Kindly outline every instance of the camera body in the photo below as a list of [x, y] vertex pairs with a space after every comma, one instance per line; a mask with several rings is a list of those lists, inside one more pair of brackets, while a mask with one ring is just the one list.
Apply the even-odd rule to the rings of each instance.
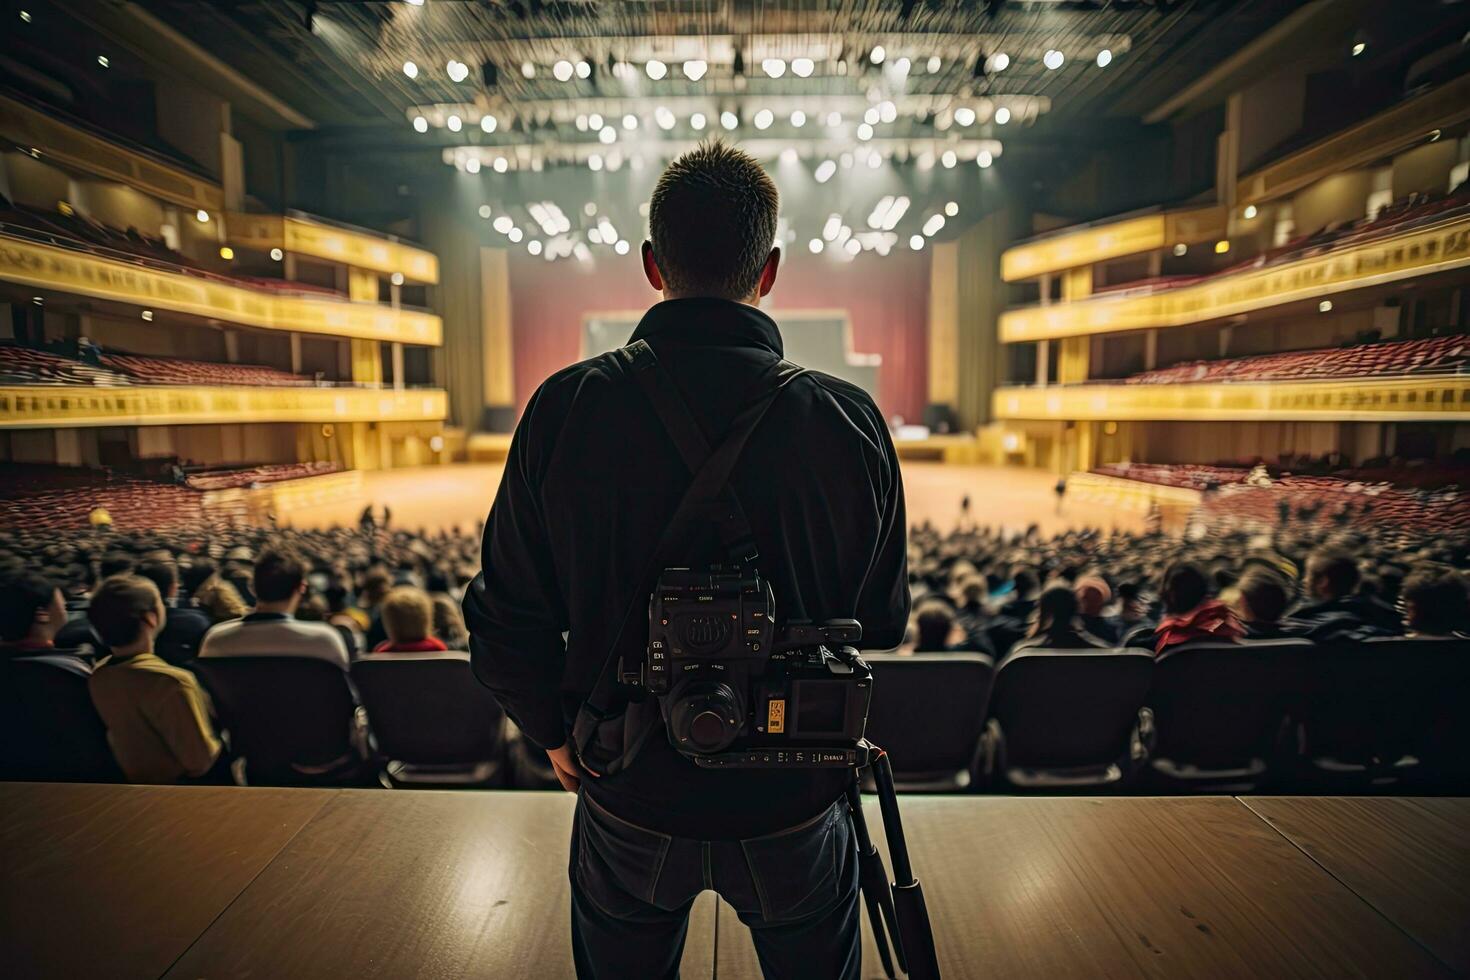
[[641, 683], [659, 699], [672, 746], [703, 767], [776, 768], [851, 767], [866, 757], [861, 748], [871, 691], [872, 672], [852, 645], [861, 639], [861, 624], [852, 619], [776, 627], [774, 597], [769, 583], [754, 569], [742, 566], [712, 566], [706, 570], [665, 569], [649, 600], [649, 645]]

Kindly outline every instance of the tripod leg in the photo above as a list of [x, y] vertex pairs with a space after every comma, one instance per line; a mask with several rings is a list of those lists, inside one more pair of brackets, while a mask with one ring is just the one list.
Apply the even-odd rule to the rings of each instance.
[[[886, 977], [892, 980], [895, 976], [893, 960], [890, 953], [888, 936], [892, 936], [895, 948], [899, 941], [891, 891], [881, 856], [871, 840], [862, 810], [858, 778], [854, 770], [854, 778], [848, 789], [848, 801], [859, 852], [860, 885], [876, 944]], [[903, 969], [901, 948], [897, 948], [901, 968]]]
[[895, 876], [892, 893], [899, 928], [895, 941], [903, 954], [905, 971], [912, 980], [938, 980], [940, 974], [932, 928], [928, 916], [921, 885], [912, 872], [902, 826], [890, 763], [886, 754], [879, 750], [871, 763]]

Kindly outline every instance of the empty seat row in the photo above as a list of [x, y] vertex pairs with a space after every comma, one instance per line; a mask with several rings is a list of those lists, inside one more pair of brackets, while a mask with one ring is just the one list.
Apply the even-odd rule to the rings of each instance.
[[1384, 377], [1418, 373], [1464, 371], [1470, 364], [1470, 337], [1453, 335], [1412, 340], [1358, 345], [1343, 348], [1300, 351], [1209, 361], [1189, 361], [1124, 378], [1124, 383], [1135, 385], [1347, 379], [1361, 377]]

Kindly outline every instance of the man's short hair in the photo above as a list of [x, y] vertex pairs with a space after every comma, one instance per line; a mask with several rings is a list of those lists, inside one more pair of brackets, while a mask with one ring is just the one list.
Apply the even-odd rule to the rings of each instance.
[[1408, 609], [1408, 627], [1415, 632], [1437, 635], [1449, 635], [1458, 630], [1463, 630], [1470, 621], [1470, 593], [1463, 575], [1451, 569], [1426, 566], [1416, 569], [1404, 583], [1402, 597]]
[[1311, 554], [1308, 563], [1309, 582], [1314, 581], [1320, 576], [1326, 579], [1327, 588], [1334, 598], [1351, 595], [1356, 589], [1361, 577], [1356, 560], [1347, 552], [1336, 549], [1321, 549]]
[[667, 289], [674, 293], [739, 300], [749, 297], [756, 289], [776, 237], [779, 196], [773, 181], [753, 157], [716, 139], [702, 144], [671, 162], [657, 181], [650, 201], [649, 222], [654, 258]]
[[1164, 575], [1161, 591], [1165, 613], [1180, 614], [1191, 611], [1203, 603], [1209, 594], [1207, 579], [1198, 565], [1192, 562], [1180, 561], [1170, 565]]
[[103, 579], [117, 575], [126, 574], [134, 571], [135, 563], [133, 556], [122, 552], [109, 552], [100, 559], [99, 566], [99, 577]]
[[161, 602], [160, 593], [152, 581], [139, 575], [126, 574], [111, 577], [104, 580], [94, 594], [89, 605], [88, 618], [99, 638], [109, 647], [131, 644], [137, 640], [146, 614], [156, 612]]
[[1241, 601], [1247, 609], [1251, 620], [1265, 624], [1277, 624], [1284, 614], [1290, 600], [1287, 585], [1279, 574], [1262, 565], [1252, 565], [1239, 579], [1237, 586]]
[[57, 586], [53, 581], [36, 572], [23, 571], [7, 577], [0, 584], [0, 640], [7, 642], [17, 642], [24, 639], [29, 635], [38, 611], [49, 607], [53, 601]]
[[293, 552], [285, 549], [268, 548], [259, 555], [254, 564], [253, 579], [253, 591], [259, 600], [270, 602], [286, 601], [297, 593], [305, 579], [306, 569], [304, 561]]
[[136, 569], [136, 574], [153, 582], [162, 596], [168, 597], [178, 585], [178, 572], [175, 563], [171, 560], [149, 559], [139, 563]]
[[390, 591], [381, 604], [380, 613], [382, 624], [387, 635], [393, 642], [418, 642], [428, 638], [432, 630], [433, 614], [432, 603], [427, 593], [413, 586], [397, 586]]

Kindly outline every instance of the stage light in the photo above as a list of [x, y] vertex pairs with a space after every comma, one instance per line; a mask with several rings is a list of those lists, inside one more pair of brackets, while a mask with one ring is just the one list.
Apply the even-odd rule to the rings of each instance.
[[922, 235], [916, 235], [918, 234], [910, 236], [909, 243], [910, 248], [915, 251], [920, 251], [924, 247], [925, 239]]
[[957, 156], [954, 150], [945, 150], [941, 157], [941, 163], [947, 169], [953, 168], [957, 162]]
[[507, 157], [497, 157], [493, 163], [493, 169], [498, 173], [506, 173], [509, 165]]
[[942, 61], [939, 55], [931, 55], [928, 60], [926, 65], [926, 69], [929, 74], [936, 74], [941, 70]]
[[868, 158], [868, 164], [871, 169], [876, 169], [880, 167], [882, 163], [882, 158], [880, 154], [876, 151], [870, 151]]
[[707, 121], [703, 113], [695, 112], [690, 116], [690, 126], [697, 131], [701, 131], [705, 128]]
[[418, 66], [412, 61], [404, 61], [402, 68], [403, 72], [408, 78], [413, 79], [417, 77], [418, 73]]
[[593, 202], [589, 201], [584, 204], [583, 211], [584, 215], [591, 217], [597, 215], [597, 205]]
[[877, 105], [880, 121], [884, 123], [892, 123], [896, 120], [897, 112], [896, 106], [891, 100], [885, 100]]
[[462, 127], [462, 120], [458, 115], [452, 114], [446, 118], [446, 127], [453, 132], [459, 132]]
[[524, 79], [533, 79], [536, 74], [536, 69], [534, 64], [529, 61], [524, 61], [519, 68]]
[[754, 115], [753, 122], [756, 128], [763, 131], [771, 126], [774, 120], [773, 113], [768, 109], [761, 109]]
[[881, 119], [879, 109], [875, 106], [871, 106], [865, 111], [863, 119], [865, 123], [871, 126], [879, 123]]
[[433, 453], [438, 453], [443, 451], [445, 444], [443, 436], [436, 434], [429, 439], [429, 447]]
[[841, 113], [835, 110], [828, 113], [826, 120], [826, 124], [830, 127], [837, 127], [841, 125], [842, 120]]
[[415, 117], [412, 124], [414, 129], [420, 133], [426, 133], [429, 127], [429, 124], [426, 118], [420, 115]]
[[282, 261], [284, 254], [282, 249], [277, 247], [271, 249], [269, 254], [271, 259], [275, 261]]
[[670, 130], [675, 127], [676, 121], [673, 112], [664, 106], [659, 106], [655, 111], [654, 115], [657, 125], [664, 130]]
[[967, 106], [961, 106], [954, 111], [954, 119], [955, 123], [961, 126], [968, 127], [974, 123], [976, 115], [973, 109]]
[[616, 130], [610, 125], [602, 128], [599, 132], [599, 141], [604, 144], [612, 144], [616, 139]]
[[1322, 300], [1318, 305], [1318, 309], [1319, 313], [1324, 313], [1331, 312], [1333, 308], [1333, 303], [1329, 300]]
[[691, 81], [697, 82], [705, 76], [708, 66], [706, 62], [702, 60], [691, 60], [683, 63], [682, 70], [686, 77]]
[[35, 305], [40, 306], [44, 305], [44, 298], [41, 296], [32, 296], [32, 303]]
[[1215, 243], [1214, 250], [1216, 254], [1226, 254], [1230, 249], [1230, 242], [1227, 240], [1220, 240]]
[[26, 10], [21, 10], [19, 13], [20, 19], [25, 23], [32, 23], [32, 16], [30, 12]]
[[508, 233], [514, 226], [513, 220], [507, 215], [500, 215], [493, 221], [493, 226], [496, 231], [502, 234]]
[[831, 241], [836, 240], [842, 227], [841, 215], [831, 214], [823, 226], [822, 237], [827, 241]]
[[956, 201], [950, 201], [945, 204], [944, 209], [945, 214], [950, 217], [958, 215], [959, 207]]
[[813, 59], [801, 57], [793, 59], [791, 63], [791, 69], [794, 74], [799, 77], [804, 78], [810, 77], [814, 72], [815, 66]]
[[870, 140], [873, 136], [873, 127], [869, 124], [865, 122], [858, 126], [856, 132], [857, 138], [861, 141], [865, 141]]
[[595, 226], [587, 230], [587, 238], [594, 244], [602, 244], [602, 234], [600, 228]]
[[1248, 220], [1253, 219], [1257, 216], [1258, 210], [1256, 206], [1252, 204], [1247, 206], [1243, 211], [1243, 217]]
[[524, 234], [519, 227], [512, 227], [507, 234], [508, 239], [514, 243], [518, 243], [524, 238]]
[[856, 256], [861, 250], [861, 245], [856, 238], [849, 238], [842, 246], [849, 255]]
[[943, 228], [946, 222], [945, 217], [941, 214], [934, 214], [925, 222], [921, 229], [924, 235], [931, 237]]
[[154, 318], [154, 314], [152, 310], [145, 310], [147, 309], [141, 311], [141, 319], [147, 322], [152, 322]]
[[491, 218], [492, 210], [488, 204], [481, 204], [479, 207], [477, 212], [480, 218], [485, 219]]
[[209, 213], [203, 209], [196, 210], [196, 220], [201, 223], [207, 223], [210, 219]]
[[782, 149], [779, 158], [782, 164], [790, 165], [796, 163], [799, 158], [799, 156], [795, 148], [790, 145]]
[[806, 122], [806, 115], [803, 111], [798, 109], [793, 111], [789, 118], [790, 124], [794, 127], [799, 128], [804, 126]]
[[405, 283], [405, 278], [401, 272], [393, 272], [390, 277], [390, 281], [393, 286], [401, 286]]
[[1051, 49], [1044, 53], [1043, 63], [1048, 70], [1055, 70], [1061, 67], [1064, 62], [1064, 57], [1063, 53], [1055, 49]]
[[910, 205], [910, 199], [905, 195], [897, 198], [884, 217], [881, 226], [883, 231], [892, 231], [907, 212]]
[[991, 152], [987, 150], [981, 150], [977, 155], [976, 160], [979, 167], [983, 169], [988, 168], [993, 164], [993, 156]]
[[994, 118], [995, 122], [999, 125], [1007, 125], [1011, 118], [1011, 110], [1005, 106], [1001, 106], [995, 111]]
[[602, 130], [604, 123], [603, 117], [597, 113], [591, 113], [588, 118], [588, 125], [590, 130]]
[[1111, 62], [1113, 58], [1112, 52], [1108, 49], [1104, 48], [1097, 53], [1096, 60], [1097, 67], [1107, 67]]
[[463, 81], [467, 78], [469, 71], [468, 67], [464, 63], [451, 59], [446, 66], [446, 72], [451, 81], [458, 83]]
[[412, 6], [423, 6], [425, 1], [426, 0], [406, 0], [407, 3]]
[[667, 66], [662, 61], [652, 60], [645, 65], [645, 70], [649, 78], [653, 80], [661, 80], [667, 75]]
[[722, 127], [726, 130], [733, 130], [737, 127], [739, 120], [735, 113], [727, 110], [721, 113], [720, 120]]
[[615, 252], [619, 255], [626, 255], [630, 250], [630, 245], [628, 241], [624, 239], [620, 239], [615, 243], [614, 248]]
[[762, 67], [765, 72], [770, 78], [775, 79], [782, 77], [785, 73], [786, 69], [786, 64], [784, 60], [777, 58], [765, 58], [762, 63]]
[[597, 154], [591, 154], [588, 159], [588, 166], [591, 171], [596, 172], [601, 171], [603, 167], [603, 161], [601, 156]]
[[896, 75], [901, 78], [906, 76], [910, 73], [912, 66], [910, 59], [906, 57], [900, 57], [893, 65], [893, 70]]
[[881, 65], [885, 59], [886, 55], [886, 49], [881, 45], [875, 45], [870, 52], [869, 59], [873, 65]]
[[1351, 49], [1351, 54], [1354, 58], [1362, 55], [1366, 49], [1366, 43], [1361, 41], [1354, 43]]
[[591, 75], [592, 70], [590, 63], [584, 60], [579, 60], [575, 66], [575, 73], [578, 78], [583, 79], [588, 79]]
[[988, 69], [993, 72], [997, 72], [1004, 71], [1010, 65], [1010, 59], [1007, 53], [1003, 52], [997, 52], [989, 58], [987, 65]]
[[812, 254], [819, 254], [823, 251], [824, 243], [821, 238], [811, 238], [808, 244], [809, 250]]
[[481, 163], [479, 159], [475, 157], [471, 157], [466, 161], [465, 168], [468, 173], [475, 174], [479, 172], [481, 168]]
[[1188, 248], [1186, 243], [1181, 242], [1175, 244], [1173, 248], [1173, 255], [1176, 257], [1182, 257], [1187, 254]]
[[542, 243], [538, 240], [533, 240], [528, 243], [527, 248], [530, 255], [537, 256], [541, 254], [542, 250]]
[[832, 160], [828, 159], [821, 162], [815, 170], [814, 175], [818, 183], [824, 183], [834, 176], [838, 166]]
[[622, 126], [625, 130], [631, 131], [636, 129], [638, 125], [638, 119], [636, 115], [630, 113], [624, 115], [621, 120]]
[[97, 61], [98, 65], [103, 68], [110, 68], [110, 59], [105, 55], [97, 55]]
[[498, 119], [493, 115], [487, 114], [481, 117], [479, 125], [483, 132], [488, 134], [495, 132], [498, 126]]
[[559, 60], [554, 65], [552, 71], [553, 75], [558, 81], [565, 82], [569, 81], [573, 76], [575, 70], [572, 64], [566, 60]]

